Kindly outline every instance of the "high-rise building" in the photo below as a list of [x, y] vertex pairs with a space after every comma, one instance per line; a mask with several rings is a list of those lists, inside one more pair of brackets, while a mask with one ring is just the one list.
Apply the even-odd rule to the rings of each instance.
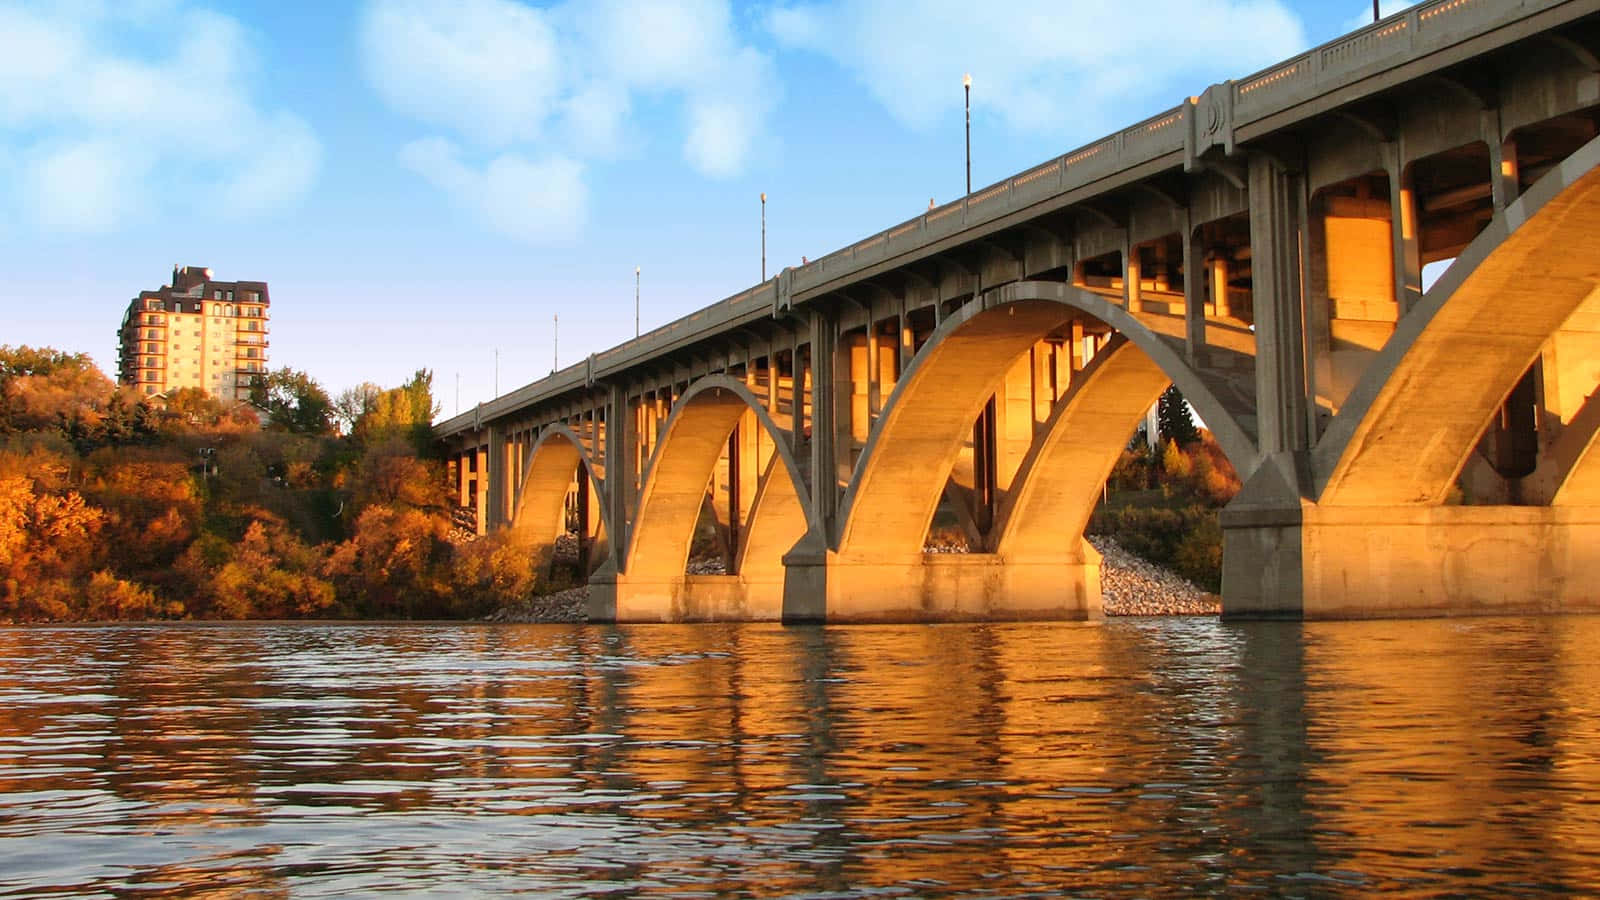
[[216, 282], [209, 268], [174, 266], [171, 284], [152, 291], [143, 291], [128, 304], [119, 333], [119, 379], [149, 397], [186, 387], [201, 388], [216, 397], [229, 400], [247, 400], [251, 379], [267, 370], [269, 299], [267, 283], [258, 281]]

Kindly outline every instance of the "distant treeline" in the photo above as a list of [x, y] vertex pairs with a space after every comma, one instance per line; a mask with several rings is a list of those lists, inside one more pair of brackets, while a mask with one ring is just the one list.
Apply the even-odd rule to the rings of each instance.
[[364, 618], [469, 617], [534, 588], [528, 555], [515, 552], [504, 538], [453, 541], [443, 464], [434, 454], [430, 422], [436, 412], [430, 371], [420, 370], [406, 384], [388, 390], [367, 383], [332, 398], [306, 373], [281, 368], [256, 380], [249, 404], [224, 403], [194, 388], [179, 389], [157, 404], [113, 383], [83, 354], [0, 346], [0, 621], [33, 622], [99, 620], [335, 617]]

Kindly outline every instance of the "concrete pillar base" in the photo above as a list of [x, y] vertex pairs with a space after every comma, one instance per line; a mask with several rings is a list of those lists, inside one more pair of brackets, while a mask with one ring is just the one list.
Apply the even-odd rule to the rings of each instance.
[[1304, 501], [1298, 509], [1250, 510], [1238, 515], [1224, 511], [1224, 618], [1277, 618], [1334, 619], [1582, 612], [1600, 611], [1600, 508], [1473, 506], [1407, 507], [1321, 507]]
[[778, 621], [781, 615], [783, 583], [774, 579], [751, 579], [737, 575], [688, 575], [664, 578], [600, 572], [590, 579], [588, 614], [590, 622], [639, 623], [676, 623], [726, 621]]
[[875, 623], [1056, 620], [1100, 620], [1103, 616], [1100, 577], [1100, 555], [1084, 540], [1077, 558], [1014, 560], [991, 554], [921, 554], [897, 560], [873, 560], [843, 557], [831, 551], [807, 558], [792, 554], [787, 559], [783, 615], [784, 622]]

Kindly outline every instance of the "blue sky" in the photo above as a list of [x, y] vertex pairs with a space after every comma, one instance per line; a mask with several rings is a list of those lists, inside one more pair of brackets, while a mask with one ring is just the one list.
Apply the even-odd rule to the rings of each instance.
[[503, 0], [202, 3], [177, 0], [0, 1], [0, 342], [86, 351], [114, 375], [115, 331], [129, 297], [167, 281], [173, 263], [211, 266], [219, 279], [268, 280], [273, 294], [272, 363], [306, 370], [333, 392], [365, 380], [393, 386], [418, 367], [431, 367], [445, 415], [468, 406], [493, 395], [495, 349], [502, 393], [550, 371], [553, 315], [559, 314], [562, 365], [632, 337], [634, 266], [641, 267], [645, 330], [756, 283], [760, 277], [759, 193], [768, 193], [768, 272], [830, 251], [960, 195], [963, 183], [961, 74], [973, 74], [973, 184], [986, 185], [1352, 28], [1371, 15], [1368, 3], [1291, 0], [992, 0], [781, 0], [777, 2], [574, 0], [551, 4]]

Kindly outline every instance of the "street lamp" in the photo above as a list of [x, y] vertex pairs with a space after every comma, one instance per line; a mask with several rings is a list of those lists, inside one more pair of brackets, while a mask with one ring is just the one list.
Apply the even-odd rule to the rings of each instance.
[[635, 313], [636, 327], [636, 338], [640, 336], [640, 279], [641, 267], [636, 265], [635, 271], [636, 279]]
[[766, 280], [766, 240], [765, 209], [767, 198], [765, 192], [760, 193], [761, 209], [761, 280], [764, 284]]
[[553, 359], [552, 374], [559, 369], [559, 314], [553, 314], [553, 331], [552, 335], [553, 343]]
[[965, 108], [966, 154], [966, 194], [971, 195], [971, 154], [970, 131], [970, 92], [972, 80], [969, 72], [963, 76]]
[[1379, 0], [1373, 0], [1373, 21], [1375, 22], [1379, 21], [1380, 17]]

